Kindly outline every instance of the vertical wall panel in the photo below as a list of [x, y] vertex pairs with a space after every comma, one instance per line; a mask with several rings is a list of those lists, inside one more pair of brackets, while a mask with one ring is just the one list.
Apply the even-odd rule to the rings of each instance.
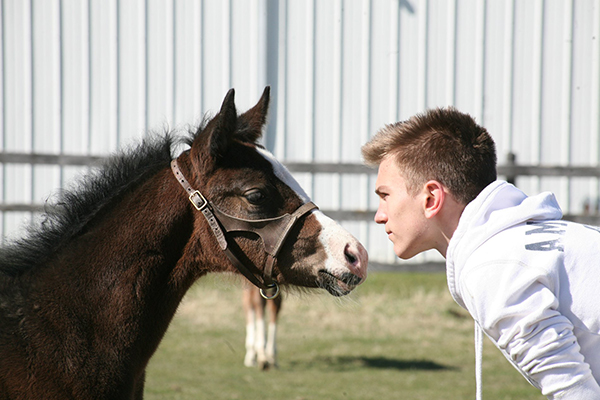
[[[397, 72], [391, 72], [397, 70], [398, 62], [398, 41], [393, 39], [398, 33], [397, 22], [398, 14], [397, 5], [388, 1], [373, 1], [370, 15], [371, 27], [368, 59], [370, 63], [368, 72], [370, 76], [368, 87], [369, 93], [377, 93], [386, 102], [369, 101], [369, 120], [379, 121], [397, 119]], [[367, 133], [379, 127], [368, 126]], [[383, 45], [371, 45], [380, 43]]]
[[[6, 61], [5, 52], [5, 29], [6, 25], [5, 18], [4, 3], [0, 3], [0, 53], [1, 57], [0, 64], [0, 90], [2, 94], [0, 97], [0, 107], [4, 111], [0, 113], [0, 151], [3, 151], [5, 146], [5, 114], [4, 116], [6, 92], [5, 91], [5, 59]], [[5, 203], [5, 166], [0, 164], [0, 200]], [[0, 213], [0, 234], [4, 235], [5, 230], [4, 213]]]
[[427, 71], [426, 84], [426, 107], [446, 106], [452, 102], [452, 91], [453, 81], [447, 79], [447, 74], [452, 72], [453, 64], [453, 54], [448, 52], [454, 47], [454, 32], [453, 28], [454, 24], [452, 17], [454, 9], [450, 10], [453, 5], [453, 1], [442, 0], [429, 0], [427, 11], [427, 46], [426, 67]]
[[203, 26], [203, 14], [202, 3], [194, 0], [174, 1], [174, 4], [174, 61], [174, 74], [173, 78], [174, 92], [174, 119], [175, 125], [189, 124], [194, 125], [200, 121], [202, 106], [201, 100], [202, 79], [202, 46], [199, 45], [202, 39], [201, 34]]
[[277, 71], [277, 76], [271, 78], [276, 84], [276, 91], [274, 91], [274, 99], [271, 100], [276, 106], [275, 122], [271, 116], [272, 124], [275, 126], [274, 137], [270, 138], [267, 144], [270, 144], [269, 148], [275, 156], [282, 159], [285, 154], [286, 142], [286, 126], [287, 122], [286, 103], [287, 88], [286, 84], [287, 66], [287, 60], [286, 55], [288, 31], [287, 26], [287, 2], [283, 1], [281, 2], [275, 2], [276, 7], [270, 6], [269, 11], [278, 15], [271, 15], [269, 28], [272, 36], [277, 36], [276, 42], [271, 46], [270, 50], [276, 53], [277, 63], [275, 71]]
[[[33, 87], [32, 72], [32, 53], [31, 49], [32, 33], [32, 14], [31, 3], [13, 0], [4, 2], [3, 7], [3, 41], [3, 51], [4, 121], [4, 130], [3, 147], [4, 151], [11, 151], [30, 152], [32, 148], [32, 96]], [[3, 201], [9, 203], [27, 203], [32, 201], [32, 190], [33, 180], [32, 167], [25, 165], [9, 165], [4, 165], [4, 174], [3, 178], [4, 196]], [[26, 213], [12, 213], [5, 215], [3, 228], [5, 232], [14, 230], [24, 222], [25, 218], [30, 216]]]
[[31, 80], [33, 88], [33, 131], [33, 150], [39, 152], [57, 153], [61, 151], [61, 139], [62, 123], [61, 112], [62, 108], [61, 65], [61, 22], [60, 3], [56, 1], [42, 1], [38, 0], [33, 3], [32, 18], [35, 28], [32, 32], [32, 42], [26, 44], [23, 50], [30, 48], [33, 54], [31, 62], [32, 74]]
[[147, 13], [145, 0], [129, 0], [125, 1], [118, 1], [117, 17], [118, 77], [117, 87], [118, 93], [117, 142], [118, 146], [130, 143], [132, 139], [141, 137], [147, 128], [147, 103], [150, 97], [147, 92], [147, 76], [149, 67], [147, 59]]
[[[569, 165], [590, 165], [596, 161], [592, 157], [595, 152], [592, 149], [595, 135], [591, 132], [594, 116], [590, 109], [594, 102], [592, 92], [595, 89], [593, 85], [594, 77], [593, 66], [594, 46], [599, 39], [594, 40], [593, 19], [585, 17], [594, 13], [593, 3], [577, 1], [573, 5], [573, 21], [572, 60], [578, 60], [582, 62], [571, 62], [571, 80], [572, 94], [570, 131], [569, 142]], [[568, 210], [573, 213], [580, 213], [584, 207], [585, 197], [589, 197], [590, 178], [572, 179], [570, 185], [570, 201]]]
[[[62, 152], [62, 140], [63, 123], [62, 110], [66, 109], [63, 105], [61, 46], [61, 9], [59, 1], [42, 1], [38, 0], [33, 2], [32, 15], [32, 23], [35, 28], [32, 32], [32, 41], [27, 46], [31, 49], [32, 55], [31, 63], [32, 73], [32, 152], [58, 153]], [[32, 202], [37, 203], [44, 201], [52, 190], [61, 185], [61, 167], [34, 166], [32, 176]], [[87, 132], [87, 127], [82, 127], [76, 136], [85, 139], [83, 133]], [[17, 226], [23, 222], [18, 220]]]
[[[90, 78], [89, 73], [89, 10], [87, 1], [71, 0], [60, 0], [60, 66], [61, 100], [61, 146], [60, 153], [82, 155], [90, 154], [89, 103], [90, 96], [89, 89]], [[61, 182], [61, 186], [72, 186], [74, 180], [87, 170], [78, 166], [66, 166], [59, 169]], [[43, 166], [37, 168], [42, 170]]]
[[[600, 72], [600, 40], [600, 0], [596, 0], [590, 5], [592, 18], [591, 63], [592, 68], [590, 82], [591, 91], [590, 96], [590, 112], [591, 116], [590, 127], [590, 141], [589, 146], [591, 150], [590, 159], [591, 164], [595, 164], [596, 160], [600, 160]], [[593, 197], [598, 197], [599, 189], [599, 179], [590, 179], [586, 193], [583, 197], [584, 208], [587, 202], [587, 207], [593, 209], [598, 209], [598, 200]], [[591, 204], [596, 204], [595, 208]]]
[[[4, 3], [0, 3], [0, 54], [1, 58], [0, 67], [0, 90], [2, 94], [0, 97], [0, 107], [4, 111], [0, 113], [0, 150], [4, 150], [5, 134], [5, 104], [4, 106], [6, 96], [5, 87], [5, 73], [6, 69], [5, 63], [6, 59], [5, 54], [5, 30], [6, 26], [5, 19]], [[3, 196], [3, 165], [0, 170], [0, 196]]]
[[[314, 20], [315, 0], [310, 0], [305, 2], [287, 1], [287, 41], [285, 49], [286, 67], [285, 75], [286, 83], [286, 96], [284, 105], [286, 114], [286, 141], [285, 158], [291, 160], [310, 161], [312, 157], [314, 134], [313, 130], [314, 124], [313, 107], [315, 84], [314, 80], [315, 56], [315, 27]], [[290, 134], [294, 130], [299, 134]]]
[[[314, 161], [339, 162], [341, 154], [340, 141], [341, 137], [340, 124], [341, 102], [341, 81], [340, 76], [342, 47], [341, 36], [342, 23], [341, 19], [342, 5], [340, 1], [333, 1], [329, 2], [315, 2], [315, 9], [314, 72], [314, 91], [322, 95], [314, 96], [313, 111], [313, 157]], [[322, 174], [314, 177], [313, 188], [313, 199], [323, 209], [336, 209], [340, 207], [340, 174]], [[330, 62], [319, 62], [324, 58], [328, 58]]]
[[60, 48], [61, 62], [60, 70], [61, 82], [61, 112], [62, 128], [61, 151], [68, 154], [89, 154], [89, 84], [90, 80], [89, 73], [89, 13], [87, 1], [73, 0], [61, 0], [60, 5], [60, 26], [61, 44]]
[[398, 80], [399, 94], [399, 119], [405, 119], [417, 112], [422, 111], [425, 106], [425, 96], [426, 56], [426, 43], [427, 39], [426, 32], [426, 0], [421, 0], [413, 2], [399, 2], [399, 53], [398, 64], [399, 76]]
[[201, 43], [203, 53], [202, 78], [202, 104], [214, 114], [218, 111], [224, 94], [231, 86], [231, 0], [225, 0], [221, 2], [209, 1], [203, 2], [203, 8], [202, 25], [203, 29]]
[[[456, 89], [455, 98], [455, 106], [471, 114], [481, 123], [482, 119], [482, 108], [483, 104], [481, 95], [482, 89], [482, 57], [483, 49], [482, 42], [483, 30], [482, 11], [484, 2], [476, 0], [457, 0], [455, 13], [457, 22], [455, 52], [455, 80], [454, 84]], [[466, 24], [462, 21], [471, 21]]]
[[166, 129], [173, 120], [174, 68], [174, 33], [173, 0], [146, 0], [146, 19], [145, 23], [146, 39], [145, 43], [146, 53], [146, 59], [140, 62], [145, 65], [146, 72], [145, 93], [146, 108], [146, 128], [160, 132]]
[[17, 0], [4, 1], [4, 30], [3, 34], [4, 46], [3, 60], [4, 68], [4, 92], [5, 100], [3, 109], [5, 129], [4, 150], [9, 151], [30, 151], [32, 144], [32, 88], [33, 84], [32, 75], [32, 11], [29, 3]]
[[119, 100], [118, 96], [119, 68], [118, 5], [118, 0], [91, 0], [89, 8], [89, 74], [90, 80], [89, 85], [90, 91], [89, 120], [90, 154], [99, 155], [107, 154], [116, 149], [118, 145]]
[[[259, 75], [257, 67], [259, 48], [258, 37], [259, 31], [258, 27], [259, 17], [259, 4], [258, 0], [234, 0], [231, 5], [231, 10], [236, 12], [231, 12], [230, 52], [231, 58], [230, 87], [236, 88], [236, 105], [240, 112], [245, 110], [255, 104], [261, 92], [258, 92], [258, 83]], [[223, 96], [224, 92], [218, 95]]]

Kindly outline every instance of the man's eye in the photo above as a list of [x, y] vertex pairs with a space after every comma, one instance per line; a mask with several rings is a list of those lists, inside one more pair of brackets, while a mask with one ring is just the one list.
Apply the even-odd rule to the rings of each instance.
[[246, 198], [248, 202], [254, 205], [258, 205], [262, 204], [267, 201], [267, 197], [261, 190], [257, 189], [251, 189], [244, 193], [244, 197]]

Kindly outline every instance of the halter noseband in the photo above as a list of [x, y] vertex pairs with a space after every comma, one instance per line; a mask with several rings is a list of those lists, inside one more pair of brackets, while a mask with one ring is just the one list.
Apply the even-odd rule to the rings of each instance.
[[[193, 206], [204, 215], [220, 247], [225, 253], [234, 266], [252, 283], [260, 289], [260, 294], [266, 299], [274, 299], [280, 294], [279, 286], [272, 278], [273, 265], [280, 250], [291, 229], [300, 218], [311, 210], [319, 208], [313, 203], [309, 202], [304, 204], [291, 214], [287, 214], [274, 218], [254, 220], [248, 220], [239, 218], [226, 214], [210, 203], [199, 191], [192, 188], [180, 169], [175, 158], [171, 163], [171, 168], [178, 181], [186, 191]], [[226, 233], [231, 231], [250, 232], [255, 233], [261, 237], [267, 257], [261, 282], [249, 268], [245, 266], [231, 250], [227, 243]], [[273, 290], [274, 294], [267, 294]]]

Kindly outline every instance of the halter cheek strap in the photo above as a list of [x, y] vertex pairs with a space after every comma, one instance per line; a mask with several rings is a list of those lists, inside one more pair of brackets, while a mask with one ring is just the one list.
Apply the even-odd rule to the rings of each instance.
[[221, 228], [209, 205], [208, 201], [198, 190], [194, 190], [182, 173], [179, 167], [176, 158], [171, 163], [171, 168], [175, 176], [181, 185], [186, 191], [188, 194], [190, 202], [192, 203], [197, 210], [202, 212], [210, 226], [217, 241], [222, 250], [226, 250], [228, 247], [227, 241]]
[[[206, 198], [197, 190], [193, 189], [181, 171], [175, 158], [171, 163], [172, 171], [179, 182], [188, 194], [190, 201], [196, 209], [202, 212], [210, 227], [220, 247], [235, 267], [251, 282], [260, 289], [261, 295], [268, 300], [279, 296], [279, 287], [272, 277], [273, 266], [277, 256], [291, 229], [300, 217], [312, 210], [318, 208], [314, 203], [310, 202], [303, 204], [293, 213], [274, 218], [257, 220], [247, 220], [231, 216], [212, 206]], [[249, 268], [244, 265], [230, 249], [225, 234], [229, 231], [239, 231], [257, 233], [261, 238], [267, 254], [267, 259], [262, 276], [262, 283]], [[225, 230], [221, 229], [222, 224]]]
[[[245, 277], [262, 290], [272, 290], [274, 282], [270, 278], [266, 279], [264, 283], [259, 281], [253, 273], [244, 265], [240, 261], [230, 250], [223, 231], [220, 226], [206, 198], [197, 190], [193, 189], [179, 168], [176, 158], [171, 163], [171, 168], [175, 176], [181, 185], [188, 193], [190, 201], [198, 211], [202, 212], [210, 227], [221, 249], [225, 252], [227, 256], [234, 265]], [[279, 290], [277, 286], [277, 295]], [[272, 281], [267, 283], [267, 280]]]

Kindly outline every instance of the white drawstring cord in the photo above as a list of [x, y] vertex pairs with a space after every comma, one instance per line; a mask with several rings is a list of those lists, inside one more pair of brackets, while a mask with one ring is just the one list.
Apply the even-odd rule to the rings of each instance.
[[483, 341], [483, 332], [481, 328], [475, 320], [474, 327], [475, 355], [476, 388], [476, 400], [482, 400], [482, 363]]

